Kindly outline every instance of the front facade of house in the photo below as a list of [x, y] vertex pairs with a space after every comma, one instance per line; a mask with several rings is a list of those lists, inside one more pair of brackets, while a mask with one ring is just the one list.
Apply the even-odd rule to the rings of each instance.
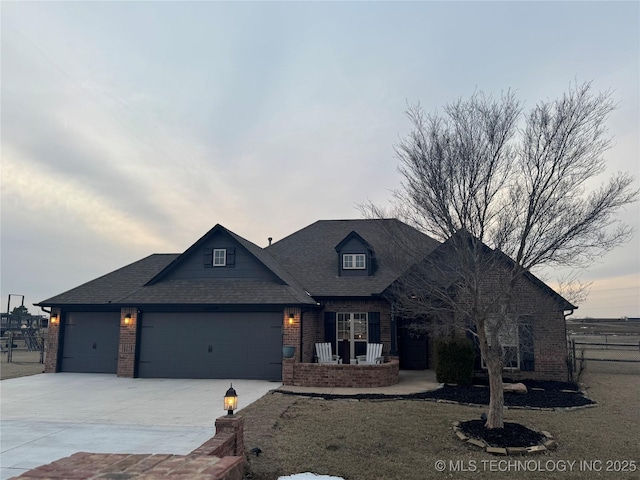
[[[439, 243], [397, 220], [334, 220], [317, 222], [263, 249], [218, 224], [182, 254], [155, 254], [38, 304], [51, 310], [45, 371], [113, 373], [126, 377], [263, 379], [277, 381], [316, 381], [317, 371], [301, 365], [314, 364], [316, 342], [328, 342], [345, 363], [366, 352], [366, 343], [382, 343], [386, 363], [375, 372], [375, 367], [350, 365], [334, 366], [334, 374], [360, 378], [352, 386], [369, 385], [366, 379], [381, 372], [385, 382], [397, 381], [397, 368], [425, 369], [433, 366], [429, 337], [410, 332], [385, 296], [385, 291], [402, 273], [402, 265], [409, 266], [435, 249]], [[567, 371], [564, 314], [566, 303], [558, 302], [558, 295], [533, 284], [522, 298], [536, 303], [538, 315], [523, 322], [532, 341], [522, 351], [510, 375], [565, 380]], [[416, 255], [403, 253], [403, 262], [392, 261], [392, 243], [401, 236], [418, 246]], [[283, 346], [295, 347], [292, 359], [283, 359]]]

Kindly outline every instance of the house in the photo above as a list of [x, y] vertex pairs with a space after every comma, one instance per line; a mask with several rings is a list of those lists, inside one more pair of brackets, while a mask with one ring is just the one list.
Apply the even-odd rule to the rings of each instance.
[[[398, 368], [430, 368], [430, 338], [411, 333], [397, 315], [385, 292], [407, 269], [433, 251], [441, 244], [396, 219], [372, 220], [332, 220], [316, 222], [268, 246], [262, 248], [218, 224], [181, 254], [155, 254], [37, 304], [51, 310], [45, 371], [114, 373], [126, 377], [211, 378], [263, 379], [301, 384], [316, 384], [329, 378], [342, 385], [367, 386], [397, 381]], [[534, 334], [541, 333], [535, 347], [535, 368], [525, 374], [547, 379], [566, 379], [564, 310], [568, 303], [536, 278], [530, 293], [536, 302], [547, 306], [544, 314], [530, 322]], [[314, 343], [327, 341], [344, 360], [344, 365], [319, 365], [314, 362]], [[350, 360], [366, 352], [366, 343], [382, 343], [386, 363], [373, 366], [354, 365]], [[400, 237], [415, 247], [413, 251], [392, 249]], [[283, 359], [283, 346], [294, 347], [294, 357]]]

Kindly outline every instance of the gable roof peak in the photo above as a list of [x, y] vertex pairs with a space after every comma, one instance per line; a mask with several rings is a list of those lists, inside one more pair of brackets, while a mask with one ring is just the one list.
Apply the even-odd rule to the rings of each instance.
[[346, 243], [353, 239], [357, 240], [365, 246], [368, 250], [373, 251], [373, 249], [369, 243], [359, 234], [355, 231], [352, 230], [349, 234], [338, 243], [335, 248], [336, 252], [339, 252]]

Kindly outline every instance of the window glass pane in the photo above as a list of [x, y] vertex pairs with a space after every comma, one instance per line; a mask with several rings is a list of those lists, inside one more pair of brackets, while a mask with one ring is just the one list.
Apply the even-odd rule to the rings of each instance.
[[366, 268], [365, 267], [365, 255], [360, 255], [360, 254], [355, 256], [355, 268], [362, 269]]
[[213, 254], [213, 265], [218, 266], [224, 266], [226, 263], [226, 250], [224, 249], [214, 249]]
[[354, 340], [367, 340], [367, 313], [353, 313], [354, 319]]
[[337, 318], [337, 336], [338, 340], [350, 339], [349, 322], [350, 318], [350, 314], [338, 313]]
[[345, 254], [344, 256], [343, 254], [343, 268], [348, 269], [353, 268], [353, 255], [349, 255]]

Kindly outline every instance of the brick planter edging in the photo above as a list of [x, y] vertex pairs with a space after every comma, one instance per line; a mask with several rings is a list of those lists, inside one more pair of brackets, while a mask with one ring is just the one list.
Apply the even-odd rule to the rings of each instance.
[[389, 386], [397, 384], [399, 380], [399, 360], [392, 359], [382, 364], [374, 365], [367, 365], [300, 363], [296, 362], [292, 359], [283, 359], [283, 384], [288, 385], [312, 387], [372, 388]]
[[539, 453], [543, 453], [549, 450], [555, 450], [558, 446], [552, 434], [547, 431], [539, 431], [534, 429], [530, 429], [543, 435], [544, 440], [537, 445], [526, 447], [492, 447], [483, 440], [467, 436], [460, 428], [460, 422], [456, 421], [452, 424], [453, 431], [458, 439], [468, 444], [479, 448], [487, 453], [504, 456], [509, 455], [526, 455]]

